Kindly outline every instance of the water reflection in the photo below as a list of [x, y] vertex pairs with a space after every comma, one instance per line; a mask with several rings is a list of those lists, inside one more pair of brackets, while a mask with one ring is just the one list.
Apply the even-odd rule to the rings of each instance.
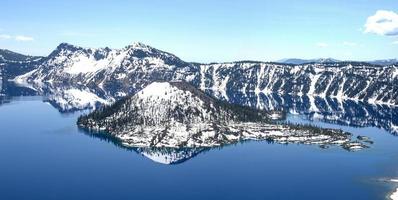
[[15, 97], [22, 96], [35, 96], [39, 95], [43, 97], [43, 101], [50, 104], [62, 113], [67, 113], [81, 110], [98, 108], [100, 106], [111, 103], [115, 101], [115, 97], [109, 94], [105, 91], [98, 87], [73, 86], [64, 84], [48, 84], [32, 85], [18, 84], [11, 82], [3, 82], [3, 86], [0, 92], [0, 99], [4, 99], [4, 101], [8, 101]]
[[329, 123], [357, 127], [374, 127], [381, 128], [395, 135], [398, 134], [398, 106], [371, 104], [359, 101], [349, 100], [343, 100], [336, 98], [325, 98], [317, 96], [298, 96], [286, 95], [270, 94], [240, 93], [235, 93], [228, 96], [228, 101], [234, 103], [272, 111], [273, 110], [282, 110], [288, 113], [301, 115], [310, 120], [317, 120]]
[[12, 98], [24, 96], [36, 96], [39, 94], [38, 93], [35, 89], [18, 85], [8, 81], [0, 80], [1, 84], [0, 85], [0, 106], [3, 104], [10, 103], [12, 100]]
[[[273, 111], [277, 110], [293, 114], [298, 114], [310, 120], [317, 120], [329, 123], [358, 127], [375, 127], [383, 129], [395, 135], [398, 135], [398, 107], [389, 105], [371, 104], [359, 101], [349, 100], [343, 100], [336, 98], [325, 98], [317, 96], [299, 96], [257, 93], [228, 92], [206, 91], [207, 93], [232, 103]], [[5, 82], [1, 91], [0, 100], [0, 105], [9, 102], [11, 98], [16, 96], [39, 95], [43, 95], [43, 100], [49, 103], [63, 113], [86, 109], [94, 109], [104, 104], [111, 103], [129, 93], [127, 91], [120, 91], [112, 90], [106, 91], [101, 88], [94, 86], [89, 87], [79, 86], [68, 86], [64, 84], [57, 85], [53, 84], [37, 85], [17, 85], [9, 82]]]
[[[222, 146], [214, 147], [209, 147], [187, 148], [180, 148], [158, 147], [130, 147], [125, 145], [117, 138], [103, 132], [94, 132], [79, 128], [79, 132], [88, 136], [94, 138], [110, 143], [122, 149], [129, 151], [134, 152], [154, 162], [167, 165], [174, 165], [183, 163], [197, 156], [202, 153], [212, 150], [219, 150], [227, 146], [231, 146], [245, 143], [250, 142], [256, 142], [248, 140]], [[264, 140], [263, 142], [270, 144], [274, 144], [275, 142], [271, 140]], [[289, 143], [279, 144], [280, 145], [289, 145]]]
[[194, 157], [203, 152], [210, 150], [210, 148], [182, 148], [178, 149], [174, 148], [167, 148], [145, 147], [130, 147], [123, 145], [121, 141], [116, 138], [109, 135], [110, 134], [96, 132], [96, 133], [91, 132], [81, 129], [80, 132], [91, 137], [96, 138], [111, 143], [120, 148], [130, 151], [136, 152], [136, 153], [145, 157], [157, 163], [169, 165], [180, 164]]

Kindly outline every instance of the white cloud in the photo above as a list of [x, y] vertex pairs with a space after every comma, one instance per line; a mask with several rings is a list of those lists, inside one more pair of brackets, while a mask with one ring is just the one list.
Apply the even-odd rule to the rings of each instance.
[[33, 41], [34, 39], [33, 37], [21, 35], [14, 36], [6, 34], [0, 34], [0, 40], [8, 40], [23, 41]]
[[394, 45], [398, 45], [398, 41], [393, 41], [392, 44]]
[[316, 44], [316, 46], [321, 48], [325, 48], [329, 46], [327, 43], [320, 42]]
[[347, 46], [352, 47], [357, 46], [357, 43], [345, 41], [343, 42], [343, 46]]
[[10, 39], [13, 38], [9, 35], [5, 34], [0, 34], [0, 39]]
[[15, 36], [15, 40], [18, 41], [33, 41], [34, 39], [34, 38], [29, 36], [17, 35], [19, 36]]
[[365, 25], [365, 33], [372, 33], [380, 35], [393, 36], [398, 35], [398, 14], [392, 11], [380, 10], [370, 17], [369, 16]]

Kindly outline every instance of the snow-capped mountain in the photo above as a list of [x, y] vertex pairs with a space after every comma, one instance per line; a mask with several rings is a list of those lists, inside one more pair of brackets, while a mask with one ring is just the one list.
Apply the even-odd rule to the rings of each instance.
[[4, 49], [0, 49], [0, 62], [17, 63], [27, 62], [31, 62], [35, 60], [39, 59], [42, 57], [24, 55], [19, 53], [14, 52], [9, 50]]
[[224, 138], [236, 139], [235, 135], [224, 135], [215, 130], [221, 128], [218, 123], [223, 123], [235, 121], [242, 121], [251, 119], [261, 121], [267, 120], [266, 112], [255, 112], [251, 109], [242, 109], [238, 106], [234, 109], [227, 104], [223, 104], [217, 100], [205, 94], [201, 91], [183, 82], [153, 82], [135, 95], [131, 97], [120, 100], [110, 107], [105, 107], [97, 110], [87, 116], [80, 117], [78, 124], [89, 129], [101, 130], [105, 130], [119, 137], [123, 142], [132, 146], [157, 146], [176, 147], [181, 146], [188, 147], [209, 145], [203, 140], [211, 140], [210, 144], [220, 145], [224, 143]]
[[369, 66], [358, 63], [309, 64], [296, 66], [267, 63], [254, 63], [240, 62], [232, 63], [205, 65], [201, 66], [201, 82], [200, 89], [206, 89], [219, 90], [221, 96], [239, 91], [267, 94], [272, 93], [299, 95], [305, 95], [327, 97], [334, 97], [342, 99], [350, 99], [366, 101], [376, 103], [383, 103], [396, 105], [398, 102], [398, 88], [394, 86], [398, 83], [398, 66], [378, 67]]
[[154, 80], [170, 80], [178, 77], [179, 73], [183, 73], [183, 77], [187, 79], [191, 76], [193, 77], [191, 64], [185, 62], [173, 55], [156, 49], [140, 43], [135, 43], [122, 49], [116, 49], [102, 48], [96, 49], [79, 47], [64, 43], [61, 43], [44, 61], [39, 68], [17, 78], [16, 80], [31, 82], [61, 82], [76, 85], [85, 85], [91, 87], [100, 87], [107, 91], [111, 91], [129, 93], [133, 93], [141, 89]]
[[24, 74], [36, 68], [38, 63], [40, 62], [41, 57], [29, 56], [28, 56], [3, 49], [0, 49], [0, 96], [1, 96], [5, 95], [3, 90], [5, 83], [8, 79], [12, 79], [19, 75]]
[[170, 81], [175, 80], [183, 80], [203, 90], [214, 90], [217, 97], [227, 100], [228, 95], [240, 92], [248, 93], [252, 92], [267, 94], [271, 93], [331, 97], [376, 103], [394, 105], [398, 105], [398, 66], [394, 65], [384, 66], [378, 66], [361, 62], [326, 62], [297, 65], [263, 62], [244, 61], [240, 62], [202, 64], [186, 62], [171, 54], [140, 43], [136, 43], [121, 49], [100, 48], [96, 49], [79, 47], [63, 43], [42, 62], [38, 68], [16, 78], [15, 80], [20, 82], [61, 83], [91, 87], [99, 87], [113, 95], [120, 94], [134, 94], [152, 82], [158, 80]]
[[29, 56], [3, 49], [0, 49], [0, 77], [4, 79], [10, 79], [22, 74], [24, 74], [36, 68], [37, 64], [41, 62], [42, 57], [33, 56]]
[[208, 95], [185, 82], [153, 82], [135, 95], [119, 100], [112, 105], [100, 108], [87, 115], [80, 116], [77, 123], [81, 127], [94, 131], [104, 131], [119, 139], [124, 146], [135, 147], [161, 147], [180, 148], [207, 147], [220, 146], [244, 140], [255, 140], [262, 139], [282, 143], [292, 142], [297, 143], [330, 145], [328, 144], [338, 144], [350, 150], [366, 147], [362, 144], [350, 141], [351, 134], [336, 130], [322, 130], [317, 128], [292, 125], [273, 124], [269, 119], [269, 114], [263, 111], [226, 103], [218, 100]]

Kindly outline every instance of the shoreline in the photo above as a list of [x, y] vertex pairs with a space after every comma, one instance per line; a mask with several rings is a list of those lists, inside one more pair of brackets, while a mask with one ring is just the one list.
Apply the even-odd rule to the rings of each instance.
[[[396, 189], [390, 193], [388, 195], [388, 199], [393, 200], [398, 200], [398, 187], [396, 187]], [[397, 183], [398, 185], [398, 179], [390, 179], [390, 182], [395, 183]]]

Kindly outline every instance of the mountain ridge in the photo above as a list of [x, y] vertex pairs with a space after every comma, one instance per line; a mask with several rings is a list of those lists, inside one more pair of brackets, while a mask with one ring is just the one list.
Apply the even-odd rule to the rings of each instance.
[[281, 59], [274, 62], [276, 63], [291, 64], [295, 65], [299, 65], [312, 63], [316, 63], [320, 64], [325, 63], [339, 63], [343, 62], [350, 63], [366, 63], [374, 65], [384, 66], [393, 65], [397, 65], [398, 63], [398, 59], [392, 58], [394, 59], [386, 59], [370, 60], [366, 61], [346, 60], [340, 60], [332, 58], [322, 58], [310, 59], [290, 58], [284, 58], [286, 59]]
[[[250, 60], [245, 60], [247, 59], [233, 61], [221, 62], [197, 62], [199, 61], [191, 62], [187, 62], [194, 64], [219, 64], [234, 63], [245, 62], [266, 63], [270, 63], [289, 64], [298, 65], [312, 63], [327, 63], [350, 62], [356, 62], [365, 63], [383, 66], [397, 64], [398, 60], [397, 58], [382, 59], [368, 60], [341, 60], [329, 57], [325, 58], [314, 58], [310, 59], [296, 58], [285, 58], [277, 60], [272, 61]], [[9, 52], [15, 54], [19, 54], [20, 56], [36, 58], [43, 58], [51, 56], [52, 53], [58, 49], [67, 47], [77, 49], [96, 49], [119, 50], [124, 48], [141, 46], [150, 48], [167, 53], [173, 55], [177, 57], [176, 55], [153, 47], [144, 43], [140, 42], [134, 42], [121, 48], [100, 47], [94, 48], [80, 46], [67, 42], [62, 42], [52, 51], [46, 56], [40, 56], [28, 55], [20, 53], [6, 49], [0, 49], [0, 60], [2, 52]]]
[[295, 65], [267, 62], [243, 61], [235, 62], [204, 64], [186, 62], [174, 55], [142, 44], [130, 45], [122, 49], [116, 49], [102, 48], [98, 49], [82, 48], [63, 44], [59, 49], [38, 66], [35, 70], [14, 79], [21, 82], [58, 82], [75, 85], [86, 85], [90, 87], [98, 86], [112, 95], [118, 93], [133, 94], [152, 82], [156, 80], [163, 80], [167, 81], [180, 80], [188, 82], [204, 91], [209, 90], [218, 91], [217, 98], [228, 100], [226, 94], [240, 91], [262, 93], [274, 93], [304, 95], [327, 96], [393, 105], [398, 104], [398, 90], [395, 86], [398, 82], [398, 69], [396, 65], [382, 66], [358, 62], [314, 63], [299, 65]]

